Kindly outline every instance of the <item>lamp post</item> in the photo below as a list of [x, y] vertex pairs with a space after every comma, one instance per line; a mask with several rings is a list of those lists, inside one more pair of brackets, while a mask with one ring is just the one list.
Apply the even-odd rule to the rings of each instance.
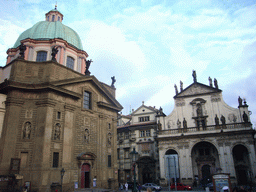
[[65, 173], [65, 171], [63, 167], [61, 171], [60, 170], [61, 174], [61, 192], [62, 192], [62, 189], [63, 177]]
[[136, 163], [138, 156], [138, 152], [135, 151], [135, 147], [134, 147], [132, 152], [130, 152], [130, 156], [132, 160], [133, 166], [134, 175], [134, 179], [133, 192], [137, 192], [136, 181], [136, 172], [135, 171]]

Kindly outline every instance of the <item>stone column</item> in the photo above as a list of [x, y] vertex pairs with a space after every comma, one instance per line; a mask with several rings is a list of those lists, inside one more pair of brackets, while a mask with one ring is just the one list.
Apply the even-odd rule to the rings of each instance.
[[40, 188], [43, 186], [47, 186], [49, 178], [50, 171], [49, 169], [53, 166], [50, 164], [51, 160], [50, 157], [52, 156], [51, 153], [51, 142], [52, 136], [53, 122], [53, 118], [54, 108], [56, 103], [53, 101], [49, 99], [45, 99], [40, 101], [36, 103], [38, 105], [37, 114], [37, 121], [35, 139], [34, 156], [32, 164], [33, 165], [32, 170], [31, 177], [31, 181], [33, 185]]
[[187, 173], [187, 178], [192, 178], [192, 180], [194, 176], [193, 175], [193, 168], [192, 163], [191, 152], [192, 148], [190, 151], [189, 146], [190, 145], [185, 145], [184, 148], [185, 146], [185, 151], [186, 159], [185, 157], [186, 161], [186, 165], [187, 171], [186, 169]]
[[249, 153], [249, 157], [251, 165], [249, 166], [251, 166], [251, 170], [253, 174], [254, 175], [252, 175], [254, 179], [256, 175], [256, 160], [255, 149], [253, 143], [253, 141], [249, 141], [248, 143], [249, 143], [248, 147]]
[[226, 173], [227, 169], [226, 168], [225, 162], [226, 162], [225, 158], [226, 158], [224, 154], [224, 149], [222, 141], [221, 143], [218, 143], [219, 148], [219, 152], [218, 156], [219, 154], [220, 167], [222, 168], [222, 172], [225, 173]]
[[63, 135], [63, 151], [62, 156], [63, 154], [62, 161], [62, 168], [64, 168], [66, 172], [65, 173], [63, 180], [63, 184], [68, 183], [70, 183], [69, 182], [71, 175], [72, 163], [73, 155], [72, 151], [73, 147], [74, 127], [74, 113], [75, 107], [70, 105], [65, 105], [65, 113]]
[[235, 170], [233, 158], [232, 153], [231, 144], [230, 142], [226, 142], [225, 145], [225, 154], [224, 152], [226, 163], [225, 161], [226, 167], [226, 172], [224, 173], [230, 173], [231, 178], [233, 175], [235, 178]]
[[160, 174], [160, 178], [166, 178], [165, 175], [165, 164], [164, 159], [165, 151], [163, 147], [163, 145], [162, 147], [160, 143], [159, 148], [159, 160]]
[[1, 174], [9, 174], [9, 170], [10, 166], [11, 158], [15, 158], [16, 147], [18, 131], [19, 131], [19, 120], [22, 107], [24, 102], [21, 100], [14, 98], [7, 98], [6, 105], [6, 111], [4, 119], [2, 134], [0, 142], [0, 166]]

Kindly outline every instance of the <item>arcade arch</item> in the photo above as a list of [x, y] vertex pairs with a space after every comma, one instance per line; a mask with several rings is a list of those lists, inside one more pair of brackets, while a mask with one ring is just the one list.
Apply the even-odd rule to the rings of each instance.
[[166, 178], [171, 178], [169, 179], [173, 182], [180, 182], [180, 175], [179, 160], [179, 156], [176, 150], [170, 149], [166, 151], [164, 159], [165, 159], [165, 172]]
[[249, 184], [252, 179], [251, 162], [250, 164], [249, 155], [248, 149], [244, 146], [245, 145], [239, 144], [235, 146], [234, 147], [232, 151], [234, 162], [235, 169], [237, 180], [237, 184], [240, 185], [244, 185]]
[[192, 165], [193, 173], [195, 181], [199, 184], [199, 183], [204, 184], [211, 182], [212, 178], [212, 174], [213, 174], [217, 173], [215, 172], [220, 169], [220, 164], [218, 152], [217, 148], [211, 143], [209, 142], [204, 141], [196, 144], [194, 146], [191, 151]]

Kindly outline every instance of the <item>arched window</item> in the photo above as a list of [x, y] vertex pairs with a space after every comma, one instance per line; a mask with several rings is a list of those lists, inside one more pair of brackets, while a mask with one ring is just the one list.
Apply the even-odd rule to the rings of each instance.
[[55, 15], [53, 15], [52, 18], [52, 23], [55, 19]]
[[37, 51], [37, 56], [36, 60], [37, 62], [41, 62], [46, 61], [47, 57], [47, 52], [45, 51], [39, 51], [38, 53]]
[[74, 69], [74, 59], [73, 58], [68, 56], [67, 59], [67, 61], [66, 66], [71, 69]]

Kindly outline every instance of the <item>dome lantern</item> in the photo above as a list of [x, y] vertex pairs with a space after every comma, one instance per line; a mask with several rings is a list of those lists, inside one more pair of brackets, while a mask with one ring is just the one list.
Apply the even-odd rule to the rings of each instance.
[[46, 16], [45, 20], [51, 22], [55, 22], [57, 21], [62, 22], [63, 18], [63, 16], [57, 9], [57, 5], [55, 5], [55, 9], [50, 10], [49, 12], [45, 14]]

